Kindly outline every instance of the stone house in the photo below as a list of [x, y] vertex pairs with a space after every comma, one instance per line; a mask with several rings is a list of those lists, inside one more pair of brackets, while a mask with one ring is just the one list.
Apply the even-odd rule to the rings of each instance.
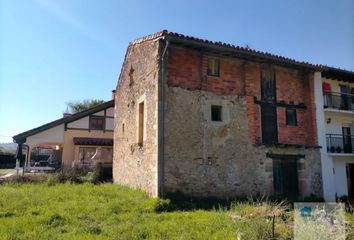
[[291, 198], [302, 198], [313, 194], [319, 197], [323, 196], [320, 152], [317, 139], [316, 118], [316, 110], [314, 98], [314, 83], [316, 78], [321, 78], [321, 69], [317, 66], [266, 53], [222, 43], [209, 41], [167, 31], [163, 31], [131, 42], [128, 47], [116, 90], [115, 107], [116, 114], [114, 135], [113, 174], [114, 182], [145, 190], [152, 196], [163, 196], [167, 193], [177, 191], [196, 196], [237, 197], [263, 194]]

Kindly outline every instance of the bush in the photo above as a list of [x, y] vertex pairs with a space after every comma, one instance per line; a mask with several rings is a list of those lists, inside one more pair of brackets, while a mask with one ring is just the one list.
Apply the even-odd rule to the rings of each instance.
[[16, 175], [9, 177], [0, 179], [0, 184], [6, 184], [25, 183], [38, 183], [47, 181], [48, 177], [48, 175], [46, 174], [25, 174], [27, 175], [22, 175], [16, 176]]
[[76, 167], [68, 169], [61, 169], [51, 176], [48, 182], [49, 184], [60, 183], [65, 183], [65, 182], [81, 184], [79, 183], [91, 183], [96, 184], [109, 181], [110, 183], [112, 174], [111, 171], [112, 171], [111, 167], [104, 167], [100, 165], [96, 165], [94, 168], [80, 167]]
[[99, 164], [94, 168], [84, 168], [76, 167], [68, 169], [59, 169], [57, 172], [48, 174], [46, 173], [27, 173], [24, 175], [14, 176], [0, 179], [0, 183], [37, 183], [46, 182], [50, 186], [54, 185], [57, 183], [67, 183], [65, 182], [78, 184], [85, 183], [91, 183], [96, 184], [100, 183], [105, 182], [107, 174], [107, 168], [102, 168]]

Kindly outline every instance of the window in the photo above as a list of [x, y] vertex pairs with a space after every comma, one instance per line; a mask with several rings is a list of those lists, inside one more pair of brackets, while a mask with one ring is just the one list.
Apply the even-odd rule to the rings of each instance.
[[94, 147], [80, 147], [79, 150], [79, 160], [82, 161], [88, 161], [94, 156], [96, 152], [96, 148]]
[[209, 58], [208, 61], [208, 66], [207, 75], [212, 76], [216, 76], [218, 77], [219, 75], [220, 63], [219, 59], [213, 58]]
[[138, 106], [139, 113], [138, 130], [138, 143], [141, 147], [143, 145], [144, 133], [144, 102], [140, 102]]
[[113, 158], [113, 151], [111, 147], [80, 147], [79, 150], [79, 159], [81, 162], [86, 161], [91, 161], [108, 162], [112, 162]]
[[104, 130], [104, 117], [98, 116], [91, 116], [90, 119], [90, 129], [93, 130]]
[[296, 109], [288, 109], [287, 107], [286, 112], [286, 125], [293, 126], [297, 126], [297, 118]]
[[220, 121], [218, 122], [222, 121], [222, 106], [215, 105], [211, 105], [211, 121]]
[[261, 72], [261, 99], [268, 102], [272, 102], [276, 101], [276, 77], [275, 72], [271, 69], [263, 69]]

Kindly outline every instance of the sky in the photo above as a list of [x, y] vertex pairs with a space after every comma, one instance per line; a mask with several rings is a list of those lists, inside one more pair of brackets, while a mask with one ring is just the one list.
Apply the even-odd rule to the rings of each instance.
[[251, 48], [317, 64], [322, 64], [354, 71], [354, 0], [299, 0], [295, 1], [273, 0], [266, 1], [244, 0], [233, 1], [179, 0], [174, 1], [112, 0], [0, 0], [0, 142], [12, 142], [12, 136], [62, 117], [67, 102], [88, 99], [111, 100], [111, 91], [115, 88], [128, 44], [135, 39], [164, 29], [205, 39], [224, 42]]

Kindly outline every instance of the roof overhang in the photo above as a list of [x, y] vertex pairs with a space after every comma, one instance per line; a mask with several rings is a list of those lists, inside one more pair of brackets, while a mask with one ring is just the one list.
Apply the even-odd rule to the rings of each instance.
[[323, 77], [336, 80], [352, 83], [354, 83], [354, 72], [353, 72], [346, 70], [335, 68], [330, 67], [326, 67], [326, 68], [322, 73], [322, 77]]
[[80, 137], [73, 137], [74, 145], [87, 145], [104, 146], [113, 146], [113, 139], [105, 138], [98, 138]]
[[74, 114], [68, 117], [61, 118], [38, 127], [24, 132], [14, 136], [13, 137], [14, 142], [18, 143], [22, 143], [26, 142], [26, 138], [33, 135], [46, 130], [52, 128], [61, 124], [65, 124], [87, 116], [94, 113], [114, 106], [114, 100], [111, 100], [88, 109]]
[[203, 51], [228, 57], [242, 59], [250, 61], [271, 64], [275, 64], [281, 66], [299, 69], [310, 71], [322, 71], [321, 66], [311, 64], [306, 62], [302, 62], [276, 55], [259, 51], [253, 50], [249, 48], [245, 48], [219, 42], [213, 42], [205, 40], [197, 39], [190, 37], [180, 36], [176, 34], [169, 34], [160, 38], [175, 45], [181, 46], [189, 48], [200, 51]]

